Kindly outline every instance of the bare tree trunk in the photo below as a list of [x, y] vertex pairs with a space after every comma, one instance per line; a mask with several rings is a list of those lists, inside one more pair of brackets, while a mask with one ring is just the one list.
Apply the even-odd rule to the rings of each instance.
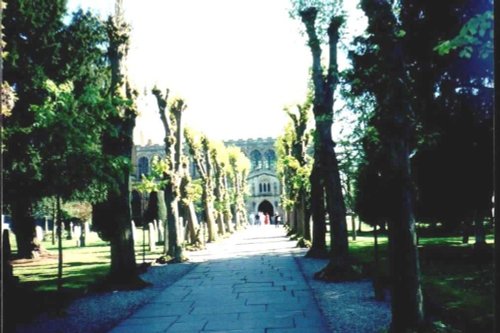
[[462, 239], [462, 243], [464, 244], [468, 244], [469, 242], [469, 238], [471, 233], [472, 225], [472, 220], [468, 218], [463, 222]]
[[310, 241], [312, 240], [311, 234], [310, 215], [310, 211], [307, 206], [307, 202], [306, 194], [305, 190], [302, 190], [301, 201], [301, 205], [303, 213], [304, 219], [304, 239]]
[[307, 255], [308, 257], [317, 258], [328, 258], [328, 252], [326, 246], [326, 229], [325, 212], [324, 193], [321, 184], [321, 180], [319, 177], [317, 167], [313, 166], [313, 170], [310, 175], [311, 189], [311, 210], [313, 221], [313, 231], [312, 246]]
[[233, 204], [232, 207], [232, 212], [235, 219], [235, 229], [238, 230], [241, 228], [240, 215], [238, 212], [237, 205], [238, 204]]
[[216, 213], [217, 217], [216, 222], [217, 220], [217, 225], [218, 233], [219, 235], [224, 236], [225, 234], [225, 227], [224, 216], [222, 212], [218, 211]]
[[412, 203], [411, 190], [409, 184], [411, 183], [408, 146], [403, 142], [390, 142], [388, 155], [394, 157], [392, 168], [394, 177], [390, 185], [393, 190], [390, 201], [393, 205], [392, 209], [393, 215], [389, 217], [389, 240], [392, 250], [390, 251], [391, 273], [393, 284], [392, 306], [393, 318], [390, 329], [395, 332], [400, 332], [410, 327], [415, 327], [421, 324], [423, 320], [423, 298], [420, 280], [420, 267], [419, 263]]
[[486, 244], [486, 237], [483, 220], [481, 218], [477, 217], [476, 218], [474, 223], [475, 229], [475, 244]]
[[379, 265], [379, 253], [378, 236], [377, 225], [375, 224], [373, 228], [374, 244], [374, 266], [372, 280], [373, 278], [373, 285], [374, 289], [375, 299], [382, 302], [385, 298], [384, 287], [380, 270]]
[[348, 237], [346, 217], [346, 209], [343, 196], [339, 170], [333, 142], [331, 139], [331, 121], [323, 121], [316, 124], [320, 144], [317, 155], [319, 158], [318, 167], [318, 171], [322, 178], [325, 194], [327, 211], [330, 218], [330, 237], [331, 241], [330, 256], [330, 260], [327, 266], [323, 269], [315, 274], [315, 278], [327, 280], [338, 280], [351, 279], [354, 277], [349, 257], [348, 248]]
[[208, 237], [207, 242], [213, 242], [217, 239], [216, 234], [214, 217], [213, 206], [213, 202], [211, 198], [211, 195], [206, 191], [210, 191], [205, 186], [203, 190], [203, 199], [202, 199], [204, 203], [205, 215], [207, 226]]
[[226, 224], [227, 231], [230, 233], [234, 233], [234, 229], [232, 221], [231, 210], [229, 197], [228, 188], [228, 183], [226, 174], [224, 174], [223, 179], [223, 185], [225, 190], [224, 193], [224, 199], [223, 197], [224, 205], [224, 217]]
[[[237, 174], [235, 176], [235, 191], [236, 195], [235, 204], [235, 226], [236, 230], [237, 230], [241, 229], [243, 220], [241, 220], [240, 209], [240, 204], [242, 192], [240, 176], [241, 175]], [[261, 223], [263, 222], [262, 220]]]
[[298, 202], [294, 205], [295, 217], [295, 222], [297, 234], [300, 237], [304, 237], [305, 231], [305, 207], [303, 204], [302, 199], [303, 198], [299, 197]]
[[217, 153], [213, 149], [210, 155], [213, 160], [214, 171], [215, 185], [214, 191], [215, 199], [217, 203], [217, 207], [215, 209], [216, 219], [218, 230], [218, 235], [224, 236], [225, 232], [224, 209], [223, 202], [224, 204], [224, 193], [225, 189], [222, 187], [224, 186], [223, 181], [223, 172], [222, 167], [217, 159]]
[[106, 223], [111, 223], [116, 227], [110, 240], [111, 256], [111, 268], [110, 275], [111, 281], [121, 284], [135, 283], [140, 281], [136, 265], [134, 244], [132, 236], [130, 207], [129, 192], [129, 180], [127, 176], [120, 186], [120, 193], [113, 195], [109, 199], [110, 204], [107, 208], [111, 210], [106, 214], [111, 221], [106, 221]]
[[354, 212], [351, 216], [352, 233], [352, 237], [353, 241], [356, 241], [357, 234], [356, 229], [355, 217]]
[[193, 244], [201, 244], [200, 235], [200, 227], [195, 210], [194, 204], [191, 201], [187, 207], [188, 216], [188, 220], [187, 224], [189, 231], [191, 242]]
[[17, 254], [19, 258], [23, 258], [30, 259], [34, 257], [37, 249], [35, 238], [35, 225], [34, 220], [30, 213], [31, 211], [31, 202], [30, 202], [21, 198], [12, 204], [12, 222], [13, 220], [12, 228], [15, 235], [17, 246]]
[[62, 226], [61, 201], [60, 197], [56, 197], [57, 220], [58, 246], [58, 266], [57, 285], [57, 289], [58, 293], [62, 293], [63, 283], [62, 277], [63, 273], [63, 260], [62, 237]]
[[387, 202], [391, 203], [391, 209], [387, 211], [389, 231], [389, 258], [391, 270], [392, 286], [392, 295], [391, 299], [392, 313], [391, 332], [403, 332], [417, 329], [423, 322], [424, 316], [419, 263], [413, 210], [412, 181], [409, 156], [410, 152], [410, 144], [413, 133], [413, 113], [409, 89], [406, 85], [410, 82], [407, 76], [401, 39], [394, 38], [399, 28], [398, 21], [393, 11], [392, 4], [385, 0], [361, 1], [361, 6], [368, 18], [369, 30], [377, 32], [373, 36], [375, 42], [379, 48], [378, 54], [387, 76], [384, 81], [384, 92], [375, 96], [380, 108], [376, 125], [385, 155], [387, 168], [385, 177]]

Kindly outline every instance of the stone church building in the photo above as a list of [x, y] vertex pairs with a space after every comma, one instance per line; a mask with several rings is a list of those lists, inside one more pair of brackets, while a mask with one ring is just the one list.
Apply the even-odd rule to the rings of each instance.
[[[252, 224], [258, 211], [273, 217], [276, 214], [284, 215], [284, 211], [280, 206], [280, 200], [281, 190], [279, 180], [277, 176], [276, 165], [277, 156], [275, 150], [275, 138], [267, 137], [269, 138], [245, 139], [224, 141], [226, 146], [238, 146], [249, 159], [251, 163], [251, 168], [247, 179], [249, 194], [246, 201], [247, 211]], [[141, 174], [148, 174], [154, 156], [165, 157], [164, 147], [161, 145], [149, 143], [145, 145], [138, 145], [134, 147], [133, 157], [134, 172], [133, 179], [137, 181], [141, 179]], [[195, 165], [190, 166], [192, 176], [196, 177]]]

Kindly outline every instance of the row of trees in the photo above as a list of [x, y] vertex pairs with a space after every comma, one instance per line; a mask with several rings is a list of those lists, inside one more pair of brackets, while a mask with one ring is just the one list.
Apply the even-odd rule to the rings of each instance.
[[[79, 11], [74, 13], [69, 24], [62, 23], [66, 8], [66, 1], [33, 2], [20, 0], [9, 4], [2, 16], [5, 29], [4, 77], [6, 82], [1, 91], [10, 93], [10, 98], [2, 100], [2, 106], [10, 107], [2, 113], [5, 130], [3, 145], [6, 161], [4, 168], [5, 202], [13, 220], [12, 228], [16, 237], [19, 258], [32, 258], [40, 248], [36, 243], [34, 218], [36, 207], [47, 198], [54, 198], [56, 209], [55, 219], [60, 233], [64, 201], [82, 200], [93, 203], [92, 216], [93, 227], [111, 246], [111, 267], [109, 278], [111, 282], [129, 285], [139, 283], [131, 226], [132, 217], [130, 176], [134, 126], [137, 113], [136, 100], [138, 94], [130, 86], [125, 65], [128, 50], [129, 28], [123, 17], [121, 1], [117, 1], [115, 15], [104, 22], [92, 14]], [[200, 231], [194, 201], [196, 189], [188, 171], [189, 160], [195, 163], [202, 182], [203, 219], [208, 224], [209, 242], [248, 223], [244, 201], [249, 161], [237, 147], [227, 147], [182, 127], [182, 114], [186, 108], [185, 102], [178, 98], [169, 101], [168, 91], [164, 94], [156, 88], [151, 93], [156, 97], [159, 115], [165, 130], [165, 158], [154, 163], [155, 177], [144, 180], [141, 189], [147, 192], [161, 191], [166, 216], [161, 220], [168, 235], [165, 240], [164, 252], [178, 261], [183, 260], [179, 234], [180, 217], [187, 221], [191, 241], [199, 243]], [[58, 234], [60, 251], [59, 276], [62, 277], [62, 236]], [[183, 137], [187, 140], [189, 156], [184, 156]]]
[[[492, 36], [491, 1], [441, 3], [437, 5], [425, 2], [417, 4], [409, 1], [363, 0], [359, 4], [368, 19], [367, 33], [354, 39], [349, 52], [352, 67], [342, 72], [337, 69], [337, 53], [340, 31], [344, 23], [340, 2], [294, 1], [293, 15], [301, 20], [312, 56], [311, 95], [305, 104], [297, 106], [298, 113], [288, 112], [292, 121], [278, 141], [279, 163], [284, 192], [282, 203], [289, 212], [292, 230], [311, 242], [308, 226], [309, 216], [313, 222], [312, 246], [307, 255], [319, 257], [329, 255], [329, 264], [317, 274], [315, 278], [338, 281], [356, 277], [349, 257], [346, 221], [346, 205], [366, 223], [373, 225], [388, 226], [393, 318], [390, 330], [397, 332], [418, 327], [425, 321], [416, 236], [415, 222], [440, 223], [449, 231], [476, 223], [476, 244], [485, 244], [483, 221], [491, 217], [492, 175], [492, 123], [493, 97], [491, 40]], [[356, 122], [353, 132], [343, 140], [333, 143], [331, 130], [334, 117], [334, 105], [340, 95]], [[331, 249], [328, 253], [325, 244], [325, 216], [330, 217]], [[310, 136], [306, 129], [310, 108], [314, 117], [314, 130]], [[313, 149], [312, 157], [305, 155], [311, 136]], [[322, 62], [323, 45], [329, 53], [328, 61]]]
[[[182, 127], [182, 112], [188, 107], [182, 99], [176, 98], [169, 102], [169, 89], [164, 95], [159, 89], [155, 88], [151, 91], [156, 98], [160, 117], [165, 129], [165, 157], [153, 159], [151, 175], [142, 175], [142, 182], [138, 187], [141, 192], [149, 193], [154, 199], [161, 195], [161, 199], [150, 200], [151, 206], [147, 208], [151, 213], [144, 217], [148, 219], [156, 219], [163, 223], [166, 234], [163, 253], [178, 261], [183, 261], [180, 229], [181, 221], [185, 221], [189, 234], [191, 245], [200, 245], [200, 228], [197, 211], [202, 212], [202, 219], [207, 225], [209, 242], [215, 241], [217, 237], [233, 232], [248, 223], [244, 199], [246, 184], [246, 177], [249, 170], [249, 161], [238, 147], [227, 147], [220, 142], [211, 140], [201, 133]], [[190, 162], [195, 165], [198, 178], [193, 181], [189, 171]], [[135, 214], [136, 220], [143, 219], [140, 212]], [[188, 155], [183, 155], [187, 149]]]

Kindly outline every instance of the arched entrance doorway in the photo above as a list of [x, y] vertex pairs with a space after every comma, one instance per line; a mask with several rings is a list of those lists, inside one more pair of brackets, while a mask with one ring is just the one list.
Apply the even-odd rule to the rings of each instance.
[[265, 200], [264, 200], [259, 204], [258, 209], [258, 211], [263, 213], [265, 216], [266, 212], [271, 218], [274, 214], [274, 210], [273, 206], [269, 201]]

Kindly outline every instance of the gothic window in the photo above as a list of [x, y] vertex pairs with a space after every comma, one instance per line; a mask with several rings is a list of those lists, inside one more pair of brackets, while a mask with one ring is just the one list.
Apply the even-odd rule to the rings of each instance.
[[251, 151], [250, 158], [252, 166], [252, 170], [257, 170], [261, 168], [262, 168], [262, 157], [261, 153], [257, 150]]
[[259, 187], [259, 193], [262, 193], [263, 192], [262, 185], [260, 182]]
[[274, 194], [278, 194], [277, 185], [276, 181], [273, 185], [274, 189]]
[[268, 169], [273, 169], [275, 166], [276, 160], [276, 156], [274, 151], [273, 150], [269, 150], [264, 153], [265, 162], [265, 167]]
[[138, 161], [138, 174], [139, 178], [141, 178], [143, 174], [147, 176], [149, 172], [149, 162], [147, 158], [148, 157], [140, 157]]

